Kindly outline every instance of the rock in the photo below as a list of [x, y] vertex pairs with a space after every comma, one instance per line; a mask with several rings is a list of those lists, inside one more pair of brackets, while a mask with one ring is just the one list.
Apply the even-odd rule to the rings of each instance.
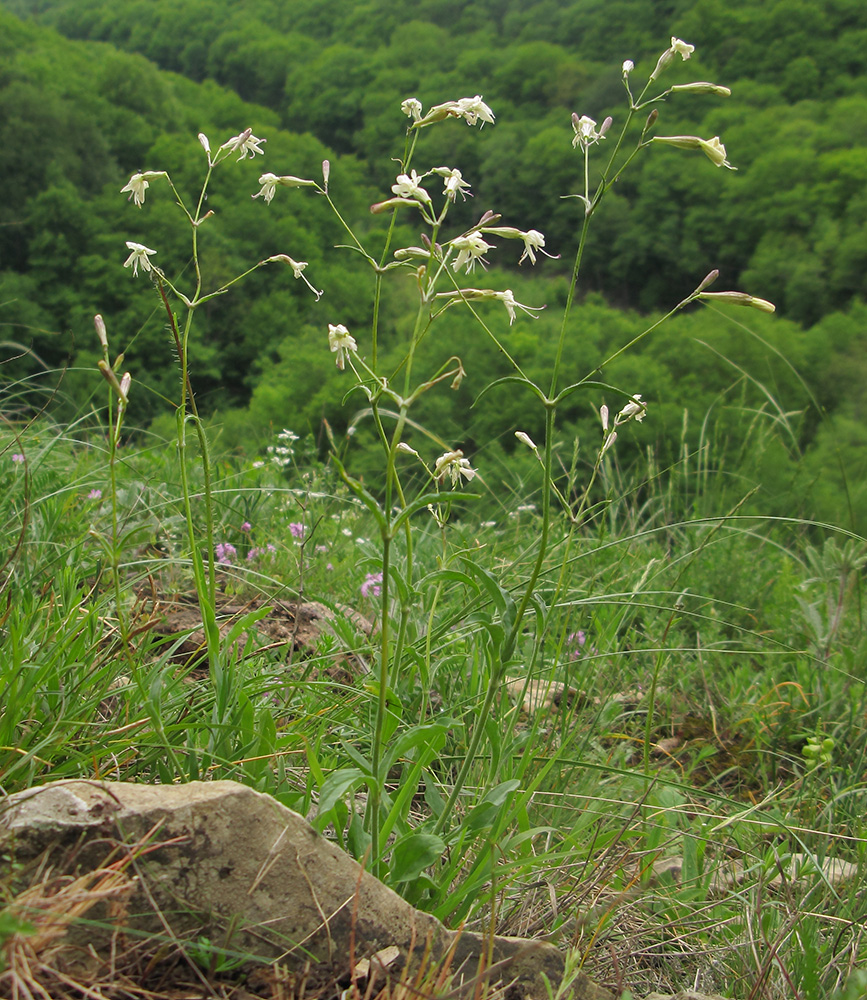
[[[452, 954], [451, 969], [460, 971], [469, 993], [490, 940], [479, 934], [449, 931], [431, 915], [417, 911], [317, 832], [301, 817], [266, 795], [229, 780], [160, 786], [80, 780], [55, 782], [12, 795], [0, 805], [0, 855], [24, 873], [29, 865], [78, 879], [96, 871], [105, 893], [86, 914], [86, 923], [70, 922], [54, 935], [52, 957], [55, 968], [76, 969], [96, 959], [107, 962], [124, 942], [139, 943], [144, 935], [196, 943], [204, 937], [233, 953], [244, 953], [247, 965], [288, 969], [311, 991], [349, 980], [352, 964], [367, 960], [380, 969], [378, 956], [389, 953], [389, 973], [419, 966], [428, 947], [434, 962]], [[506, 995], [514, 1000], [547, 1000], [543, 974], [556, 986], [565, 966], [560, 952], [550, 944], [505, 937], [494, 938], [492, 979], [513, 983]], [[580, 974], [574, 991], [575, 1000], [614, 1000], [611, 994]]]

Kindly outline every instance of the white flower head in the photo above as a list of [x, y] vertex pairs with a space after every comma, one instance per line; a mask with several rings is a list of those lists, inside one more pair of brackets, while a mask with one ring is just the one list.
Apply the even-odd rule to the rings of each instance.
[[634, 61], [628, 59], [623, 62], [622, 67], [622, 74], [624, 77], [629, 75], [634, 69]]
[[651, 141], [658, 142], [678, 148], [689, 149], [701, 149], [716, 166], [734, 170], [738, 168], [731, 165], [727, 160], [725, 147], [718, 136], [706, 141], [696, 136], [654, 136]]
[[494, 114], [489, 106], [485, 104], [481, 96], [477, 95], [472, 98], [463, 98], [457, 102], [457, 116], [465, 118], [469, 126], [473, 126], [481, 122], [480, 129], [485, 123], [494, 124], [495, 120]]
[[337, 354], [336, 363], [338, 369], [344, 370], [345, 366], [345, 356], [347, 352], [353, 352], [357, 350], [357, 343], [346, 327], [342, 324], [336, 325], [329, 324], [329, 329], [328, 336], [330, 351]]
[[673, 54], [678, 54], [682, 57], [683, 61], [687, 61], [695, 50], [695, 46], [691, 45], [676, 37], [672, 36], [670, 49]]
[[676, 55], [680, 55], [684, 61], [688, 60], [696, 48], [682, 40], [672, 36], [671, 39], [671, 46], [662, 53], [653, 72], [650, 77], [651, 81], [655, 80], [660, 74], [673, 60]]
[[545, 238], [543, 234], [536, 230], [532, 229], [521, 234], [521, 237], [524, 243], [524, 251], [518, 261], [519, 265], [528, 257], [534, 266], [536, 262], [536, 251], [542, 251], [546, 256], [553, 257], [544, 250], [545, 244]]
[[556, 259], [555, 255], [548, 254], [544, 249], [546, 239], [542, 233], [534, 229], [525, 232], [513, 227], [493, 227], [485, 226], [481, 231], [487, 234], [497, 235], [509, 239], [521, 239], [524, 244], [524, 250], [518, 262], [519, 266], [525, 259], [529, 258], [532, 264], [536, 264], [536, 254], [539, 250], [546, 256]]
[[422, 116], [422, 104], [417, 98], [409, 98], [401, 102], [400, 109], [407, 117], [411, 117], [415, 121], [419, 121]]
[[630, 400], [621, 410], [617, 415], [615, 419], [615, 426], [623, 423], [633, 418], [639, 422], [643, 421], [646, 412], [647, 404], [641, 401], [641, 394], [636, 394]]
[[308, 266], [308, 262], [300, 262], [295, 260], [288, 255], [284, 254], [278, 254], [266, 259], [263, 263], [284, 263], [292, 268], [293, 274], [296, 279], [301, 279], [315, 295], [317, 302], [324, 292], [315, 288], [303, 273]]
[[264, 154], [264, 150], [260, 149], [261, 144], [268, 140], [256, 138], [252, 133], [252, 129], [248, 128], [238, 135], [231, 138], [221, 145], [220, 149], [229, 151], [227, 153], [240, 152], [239, 161], [244, 159], [249, 155], [252, 159], [257, 154]]
[[434, 476], [442, 485], [448, 475], [453, 487], [459, 485], [462, 476], [469, 482], [477, 475], [477, 470], [472, 469], [469, 462], [464, 456], [462, 451], [458, 450], [446, 452], [435, 461]]
[[604, 136], [604, 132], [608, 129], [600, 130], [596, 130], [596, 121], [586, 115], [579, 117], [576, 112], [572, 114], [572, 123], [575, 134], [572, 141], [573, 147], [580, 147], [585, 150], [590, 146], [600, 141]]
[[402, 174], [397, 176], [396, 181], [391, 190], [398, 198], [413, 199], [428, 204], [431, 202], [430, 196], [420, 183], [423, 178], [413, 169], [410, 174]]
[[447, 199], [454, 202], [459, 193], [464, 201], [470, 186], [463, 178], [460, 170], [446, 167], [433, 168], [431, 172], [444, 178], [444, 194]]
[[452, 267], [456, 271], [466, 264], [466, 273], [472, 272], [477, 261], [484, 265], [483, 256], [493, 246], [484, 240], [480, 232], [476, 231], [463, 236], [458, 237], [451, 241], [451, 245], [459, 251]]
[[157, 252], [137, 242], [127, 241], [126, 246], [131, 252], [124, 263], [124, 267], [132, 267], [134, 276], [137, 276], [139, 265], [145, 273], [150, 271], [154, 268], [149, 259], [149, 255], [153, 255]]
[[262, 186], [259, 192], [251, 197], [254, 198], [263, 197], [265, 203], [270, 204], [274, 197], [278, 180], [277, 174], [269, 173], [265, 173], [259, 177], [259, 182]]
[[546, 307], [531, 307], [518, 302], [515, 298], [512, 290], [497, 291], [492, 289], [463, 288], [459, 290], [437, 293], [436, 298], [446, 300], [446, 308], [459, 302], [492, 300], [502, 302], [505, 306], [510, 317], [510, 325], [514, 322], [516, 315], [516, 310], [520, 310], [534, 318], [539, 318], [534, 315]]
[[515, 298], [512, 290], [507, 290], [500, 292], [495, 292], [494, 297], [505, 305], [510, 318], [510, 326], [513, 324], [516, 317], [516, 310], [519, 309], [524, 312], [532, 318], [539, 318], [533, 313], [537, 313], [546, 307], [532, 307], [519, 303]]
[[274, 196], [277, 185], [293, 188], [312, 186], [317, 186], [316, 181], [304, 179], [291, 175], [278, 176], [272, 173], [265, 173], [258, 178], [262, 189], [251, 198], [263, 197], [266, 204], [270, 203]]
[[137, 207], [141, 207], [145, 199], [145, 195], [146, 191], [150, 185], [150, 180], [166, 176], [165, 172], [146, 171], [133, 174], [126, 186], [121, 189], [121, 193], [129, 193], [128, 201], [132, 199]]

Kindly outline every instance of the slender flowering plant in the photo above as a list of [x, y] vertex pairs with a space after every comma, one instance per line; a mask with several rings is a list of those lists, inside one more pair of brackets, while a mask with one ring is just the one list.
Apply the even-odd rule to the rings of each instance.
[[[198, 412], [189, 372], [190, 336], [197, 311], [220, 296], [257, 269], [276, 263], [288, 266], [296, 279], [302, 281], [318, 300], [322, 293], [315, 288], [306, 274], [307, 263], [284, 253], [265, 258], [235, 277], [215, 287], [208, 287], [200, 266], [198, 240], [199, 228], [213, 219], [213, 212], [205, 209], [208, 190], [214, 171], [230, 160], [254, 159], [264, 155], [266, 139], [255, 136], [249, 127], [225, 140], [213, 151], [209, 137], [200, 132], [198, 139], [205, 156], [203, 167], [204, 178], [195, 204], [187, 205], [167, 171], [147, 170], [134, 173], [122, 190], [139, 210], [144, 208], [149, 194], [164, 185], [168, 187], [189, 229], [193, 274], [191, 286], [185, 287], [168, 276], [156, 262], [158, 250], [134, 241], [126, 241], [128, 255], [122, 266], [131, 269], [132, 277], [149, 277], [167, 318], [180, 368], [180, 398], [176, 412], [179, 461], [190, 554], [204, 627], [209, 660], [213, 669], [218, 671], [220, 662], [220, 634], [216, 621], [216, 564], [235, 560], [231, 543], [216, 543], [211, 467], [207, 437]], [[205, 536], [203, 549], [195, 527], [194, 502], [188, 474], [187, 451], [187, 430], [193, 426], [198, 439], [204, 479]], [[291, 175], [279, 175], [268, 172], [259, 177], [260, 190], [252, 196], [270, 204], [278, 189], [312, 188], [323, 194], [326, 188], [318, 182]], [[99, 366], [113, 389], [125, 406], [127, 386], [117, 376], [105, 357]], [[97, 324], [97, 331], [106, 351], [104, 335]], [[327, 173], [323, 170], [323, 181], [327, 186]]]
[[[562, 193], [580, 204], [571, 276], [554, 344], [550, 371], [538, 383], [528, 378], [508, 345], [512, 324], [533, 320], [544, 306], [519, 303], [512, 292], [484, 279], [489, 262], [505, 260], [542, 267], [563, 248], [550, 246], [543, 227], [520, 229], [492, 209], [475, 215], [471, 225], [455, 222], [454, 205], [472, 197], [472, 180], [451, 164], [426, 167], [416, 162], [418, 138], [424, 128], [496, 127], [497, 116], [482, 95], [446, 100], [426, 109], [417, 97], [408, 97], [399, 105], [405, 134], [394, 177], [370, 210], [390, 223], [374, 252], [345, 220], [329, 192], [331, 164], [323, 161], [321, 182], [274, 170], [260, 174], [258, 191], [250, 192], [262, 211], [272, 211], [277, 200], [307, 189], [326, 200], [347, 235], [346, 244], [368, 264], [372, 285], [369, 329], [346, 325], [335, 304], [321, 326], [323, 356], [329, 351], [349, 392], [361, 396], [363, 407], [348, 429], [345, 449], [330, 436], [333, 462], [355, 501], [368, 509], [376, 525], [381, 570], [366, 577], [361, 595], [378, 600], [371, 670], [365, 686], [373, 701], [369, 749], [355, 750], [346, 786], [367, 784], [362, 829], [353, 828], [353, 839], [377, 876], [396, 864], [411, 832], [398, 830], [390, 773], [399, 760], [406, 760], [417, 784], [429, 760], [428, 749], [457, 727], [467, 739], [447, 793], [424, 833], [424, 851], [444, 854], [468, 832], [454, 830], [463, 812], [458, 803], [478, 762], [488, 722], [510, 666], [542, 657], [542, 641], [550, 634], [576, 529], [583, 523], [594, 484], [618, 437], [654, 411], [632, 385], [624, 389], [599, 381], [597, 368], [581, 374], [563, 364], [566, 340], [580, 336], [573, 308], [588, 232], [600, 203], [637, 156], [700, 151], [717, 167], [733, 168], [721, 138], [654, 134], [663, 103], [696, 95], [729, 96], [728, 88], [702, 81], [661, 89], [657, 81], [675, 60], [688, 61], [695, 47], [673, 36], [641, 89], [634, 93], [635, 65], [627, 58], [620, 67], [628, 104], [622, 117], [605, 116], [600, 123], [582, 109], [563, 121], [563, 148], [574, 150], [575, 190]], [[450, 517], [473, 499], [487, 472], [467, 441], [443, 438], [435, 427], [422, 430], [410, 414], [425, 393], [458, 389], [466, 379], [479, 377], [446, 349], [431, 370], [420, 371], [419, 346], [448, 310], [468, 309], [510, 374], [476, 389], [478, 396], [503, 385], [542, 410], [545, 431], [534, 440], [521, 430], [517, 440], [531, 451], [539, 490], [538, 506], [524, 510], [534, 524], [525, 577], [517, 588], [478, 568], [462, 544], [453, 552], [448, 543]], [[220, 642], [214, 610], [214, 563], [235, 558], [225, 542], [215, 549], [208, 445], [189, 382], [189, 335], [195, 312], [260, 266], [282, 263], [320, 299], [304, 263], [286, 253], [266, 258], [218, 288], [207, 287], [199, 266], [197, 232], [213, 216], [203, 208], [211, 174], [227, 160], [258, 159], [266, 142], [245, 129], [213, 150], [206, 136], [198, 136], [206, 157], [205, 178], [196, 206], [186, 207], [166, 172], [136, 173], [123, 190], [140, 210], [150, 189], [168, 184], [190, 229], [195, 276], [191, 287], [182, 288], [166, 275], [150, 247], [129, 242], [126, 266], [152, 282], [165, 307], [181, 367], [178, 436], [190, 546], [211, 661], [219, 669]], [[459, 722], [421, 723], [416, 733], [401, 718], [391, 688], [396, 677], [415, 670], [424, 638], [412, 618], [413, 607], [430, 599], [426, 633], [435, 635], [438, 591], [457, 583], [467, 589], [467, 627], [476, 635], [485, 684], [483, 702]], [[562, 415], [580, 393], [596, 404], [601, 392], [613, 403], [598, 403], [603, 432], [590, 475], [580, 491], [562, 488], [554, 451]], [[415, 310], [402, 344], [389, 343], [388, 363], [380, 357], [380, 324], [383, 283], [396, 274], [411, 282]], [[203, 457], [207, 568], [193, 529], [192, 494], [184, 473], [186, 425], [195, 427]], [[376, 485], [354, 478], [344, 460], [359, 421], [367, 420], [383, 457], [382, 479]], [[416, 564], [416, 525], [431, 518], [444, 539], [439, 569], [422, 577]], [[712, 271], [668, 316], [701, 300], [722, 301], [768, 310], [771, 304], [740, 292], [707, 292], [717, 274]], [[567, 529], [560, 580], [551, 583], [542, 571], [551, 553], [552, 524], [558, 515]], [[421, 227], [421, 237], [410, 246], [393, 246], [398, 219]], [[666, 316], [608, 355], [605, 365], [658, 327]], [[307, 537], [301, 522], [289, 528], [303, 547]], [[182, 303], [182, 321], [176, 321], [171, 303]], [[292, 460], [289, 440], [280, 459]]]

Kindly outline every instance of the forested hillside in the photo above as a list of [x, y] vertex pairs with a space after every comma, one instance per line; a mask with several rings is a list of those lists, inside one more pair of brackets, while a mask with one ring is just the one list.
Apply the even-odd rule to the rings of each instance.
[[561, 142], [565, 111], [599, 119], [622, 108], [621, 62], [628, 57], [645, 73], [669, 33], [689, 39], [698, 51], [689, 64], [677, 68], [677, 82], [711, 79], [734, 89], [729, 102], [683, 95], [664, 108], [665, 132], [724, 136], [739, 172], [719, 183], [701, 164], [668, 155], [645, 159], [610, 201], [586, 263], [589, 279], [611, 302], [644, 309], [663, 308], [691, 287], [695, 261], [712, 259], [730, 283], [760, 287], [786, 315], [807, 324], [867, 291], [867, 76], [867, 8], [856, 0], [757, 4], [748, 0], [623, 0], [613, 3], [489, 0], [443, 2], [278, 0], [244, 4], [231, 0], [144, 0], [114, 5], [97, 0], [11, 0], [6, 7], [35, 16], [72, 38], [103, 40], [195, 80], [214, 79], [246, 99], [273, 109], [283, 129], [311, 133], [336, 152], [357, 154], [380, 187], [388, 181], [396, 131], [395, 101], [414, 94], [427, 106], [464, 93], [483, 93], [498, 115], [498, 124], [478, 141], [464, 131], [452, 135], [451, 159], [475, 180], [477, 199], [527, 228], [544, 219], [551, 245], [567, 246], [575, 223], [574, 203], [561, 201], [575, 169], [572, 151]]
[[[663, 466], [708, 440], [701, 422], [713, 410], [715, 460], [760, 461], [744, 451], [743, 414], [777, 403], [791, 425], [783, 444], [763, 456], [766, 484], [783, 510], [812, 490], [808, 514], [823, 516], [840, 503], [841, 475], [864, 481], [862, 414], [867, 276], [867, 8], [854, 0], [769, 4], [699, 0], [603, 3], [502, 0], [404, 2], [336, 0], [150, 0], [109, 5], [102, 0], [6, 0], [0, 7], [0, 182], [0, 319], [11, 342], [36, 353], [6, 371], [94, 363], [91, 316], [103, 311], [150, 395], [139, 393], [131, 405], [142, 423], [160, 415], [176, 381], [171, 348], [147, 283], [133, 283], [122, 267], [125, 239], [158, 244], [163, 268], [180, 275], [188, 263], [169, 197], [153, 197], [138, 211], [118, 192], [135, 170], [166, 170], [191, 192], [203, 162], [197, 131], [219, 143], [248, 125], [267, 139], [266, 157], [219, 175], [209, 200], [221, 224], [202, 233], [203, 262], [213, 275], [231, 275], [276, 252], [309, 262], [308, 275], [326, 294], [318, 304], [290, 274], [266, 268], [214, 304], [198, 331], [195, 375], [205, 411], [221, 410], [230, 442], [270, 425], [316, 428], [324, 415], [341, 426], [352, 414], [319, 343], [339, 304], [341, 323], [365, 323], [372, 307], [369, 286], [357, 257], [331, 248], [345, 239], [322, 199], [298, 191], [267, 209], [252, 198], [261, 170], [316, 177], [323, 157], [332, 162], [332, 192], [351, 224], [368, 233], [383, 225], [366, 207], [388, 194], [406, 122], [398, 107], [410, 95], [428, 105], [481, 93], [498, 119], [480, 133], [457, 125], [420, 136], [416, 162], [459, 166], [476, 196], [454, 212], [466, 226], [487, 207], [502, 213], [506, 224], [544, 230], [550, 253], [530, 276], [502, 258], [487, 280], [520, 290], [520, 301], [555, 306], [562, 299], [579, 217], [578, 181], [569, 114], [623, 116], [622, 60], [630, 58], [644, 77], [672, 33], [697, 46], [692, 60], [671, 66], [669, 84], [706, 79], [733, 88], [731, 98], [677, 93], [660, 106], [659, 134], [722, 135], [735, 171], [716, 171], [703, 156], [662, 149], [641, 157], [605, 201], [586, 251], [579, 291], [585, 303], [568, 349], [583, 372], [646, 324], [638, 315], [667, 310], [717, 266], [723, 287], [740, 287], [777, 303], [779, 319], [749, 318], [750, 334], [707, 312], [681, 317], [605, 373], [614, 381], [634, 378], [656, 407], [654, 423], [638, 429], [638, 445], [653, 447]], [[460, 431], [466, 448], [501, 437], [507, 451], [522, 412], [518, 401], [488, 399], [466, 416], [478, 388], [471, 366], [497, 372], [468, 321], [455, 315], [450, 328], [470, 374], [460, 392], [420, 414]], [[515, 354], [530, 370], [546, 368], [555, 322], [544, 315], [534, 323], [523, 317], [509, 333]], [[384, 330], [404, 322], [409, 306], [398, 284], [382, 304]], [[77, 404], [92, 387], [91, 374], [69, 371], [60, 391]], [[576, 407], [568, 429], [585, 431], [593, 415]], [[404, 218], [406, 244], [419, 237]]]

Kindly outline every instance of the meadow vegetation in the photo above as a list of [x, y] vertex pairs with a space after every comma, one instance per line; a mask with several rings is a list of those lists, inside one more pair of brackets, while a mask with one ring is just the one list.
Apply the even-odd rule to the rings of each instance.
[[[606, 34], [603, 15], [575, 4], [419, 3], [404, 17], [395, 3], [219, 4], [160, 0], [112, 9], [92, 0], [1, 4], [0, 173], [10, 194], [0, 209], [0, 321], [7, 323], [0, 386], [0, 786], [5, 794], [67, 776], [158, 782], [235, 778], [295, 808], [414, 904], [456, 926], [559, 939], [575, 964], [623, 995], [692, 986], [738, 998], [864, 997], [865, 715], [862, 571], [867, 562], [864, 433], [859, 417], [865, 319], [863, 284], [867, 88], [852, 50], [867, 30], [860, 4], [788, 7], [675, 3], [670, 48], [645, 3], [617, 5], [632, 34]], [[313, 643], [274, 643], [264, 629], [270, 607], [327, 606], [332, 622]], [[162, 626], [175, 607], [197, 608], [197, 626], [178, 634]], [[26, 930], [8, 897], [0, 940]], [[748, 45], [760, 30], [778, 32], [775, 46]], [[669, 88], [713, 79], [710, 91]]]

